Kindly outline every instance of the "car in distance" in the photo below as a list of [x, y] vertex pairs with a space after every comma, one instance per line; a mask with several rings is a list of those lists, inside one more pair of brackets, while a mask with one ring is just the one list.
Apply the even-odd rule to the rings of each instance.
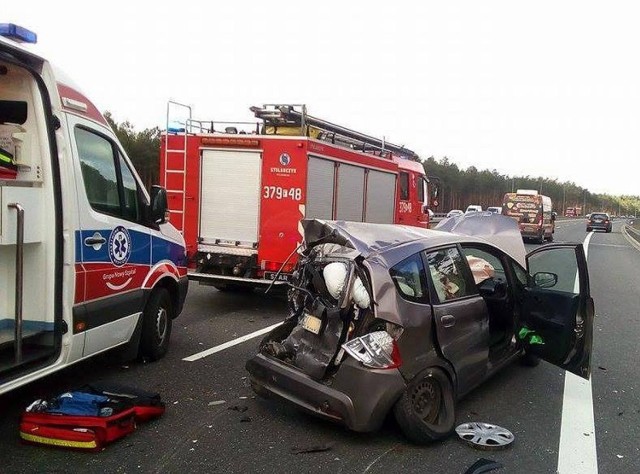
[[502, 212], [502, 208], [500, 207], [491, 206], [487, 208], [487, 211], [493, 213], [497, 214], [501, 214]]
[[537, 248], [527, 255], [516, 221], [504, 216], [479, 213], [444, 220], [433, 230], [407, 226], [338, 221], [302, 220], [305, 243], [290, 284], [288, 317], [259, 343], [258, 353], [246, 363], [252, 388], [258, 395], [284, 400], [313, 414], [360, 432], [377, 430], [391, 411], [408, 439], [417, 443], [427, 443], [448, 436], [454, 430], [456, 401], [496, 372], [521, 356], [541, 358], [583, 377], [589, 378], [594, 306], [590, 296], [588, 272], [582, 244], [553, 244]]
[[457, 209], [452, 209], [454, 210], [450, 210], [446, 215], [446, 218], [454, 217], [457, 216], [462, 215], [465, 213], [461, 210]]
[[591, 232], [593, 230], [603, 230], [607, 233], [610, 233], [612, 230], [612, 221], [610, 217], [607, 213], [601, 212], [595, 212], [590, 214], [587, 222], [586, 229], [587, 232]]
[[466, 214], [477, 212], [481, 212], [483, 211], [482, 206], [478, 205], [469, 205], [466, 209], [465, 214]]

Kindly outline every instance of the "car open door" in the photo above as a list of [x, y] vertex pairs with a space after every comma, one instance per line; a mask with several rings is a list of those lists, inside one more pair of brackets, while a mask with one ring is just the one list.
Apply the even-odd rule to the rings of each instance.
[[518, 335], [528, 352], [586, 379], [590, 377], [590, 364], [593, 329], [594, 305], [590, 294], [587, 264], [582, 244], [555, 244], [541, 247], [526, 255], [528, 282], [525, 292], [521, 324]]

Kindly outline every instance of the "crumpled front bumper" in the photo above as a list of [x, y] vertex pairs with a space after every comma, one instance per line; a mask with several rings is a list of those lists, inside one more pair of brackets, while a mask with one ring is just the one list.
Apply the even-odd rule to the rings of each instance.
[[316, 381], [292, 366], [272, 357], [262, 354], [258, 354], [246, 363], [246, 368], [249, 372], [252, 385], [258, 394], [266, 395], [284, 400], [297, 406], [316, 416], [342, 424], [352, 430], [360, 432], [374, 431], [382, 425], [386, 416], [406, 387], [404, 379], [398, 369], [379, 370], [366, 368], [352, 358], [348, 358], [342, 363], [330, 385]]

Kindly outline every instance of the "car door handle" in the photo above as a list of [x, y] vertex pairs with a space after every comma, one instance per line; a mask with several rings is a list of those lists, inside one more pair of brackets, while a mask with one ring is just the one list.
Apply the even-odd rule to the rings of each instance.
[[84, 240], [84, 244], [87, 246], [100, 246], [106, 242], [106, 240], [100, 233], [96, 232], [92, 237], [88, 237]]
[[455, 325], [455, 317], [451, 315], [443, 315], [440, 320], [443, 326], [443, 327], [447, 328], [452, 327]]

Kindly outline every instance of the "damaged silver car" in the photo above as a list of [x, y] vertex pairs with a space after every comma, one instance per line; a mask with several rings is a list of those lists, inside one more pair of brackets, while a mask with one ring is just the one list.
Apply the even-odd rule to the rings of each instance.
[[261, 342], [258, 354], [246, 363], [253, 389], [260, 395], [283, 399], [316, 415], [362, 432], [377, 430], [391, 410], [406, 437], [415, 443], [425, 443], [447, 437], [454, 429], [456, 401], [500, 369], [520, 358], [534, 363], [538, 357], [587, 379], [589, 375], [594, 308], [590, 293], [586, 261], [582, 244], [554, 244], [541, 247], [527, 255], [516, 223], [505, 216], [478, 214], [445, 219], [436, 231], [404, 226], [317, 220], [303, 220], [305, 244], [290, 284], [288, 317]]

